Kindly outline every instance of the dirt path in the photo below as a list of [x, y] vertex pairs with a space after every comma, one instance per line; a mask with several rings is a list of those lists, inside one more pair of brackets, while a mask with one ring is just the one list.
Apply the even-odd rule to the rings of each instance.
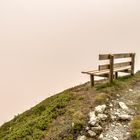
[[[109, 100], [109, 104], [106, 104], [97, 106], [97, 107], [99, 110], [96, 110], [96, 106], [95, 109], [93, 111], [89, 112], [89, 119], [88, 126], [86, 129], [87, 133], [77, 138], [77, 140], [90, 140], [94, 139], [105, 140], [132, 140], [131, 137], [131, 122], [135, 116], [136, 115], [136, 111], [134, 107], [134, 105], [136, 105], [138, 101], [138, 98], [140, 98], [140, 82], [137, 82], [133, 87], [127, 90], [117, 94], [117, 98], [116, 98], [113, 100]], [[106, 106], [105, 108], [103, 107]], [[103, 108], [103, 111], [100, 110], [102, 110]]]
[[[110, 112], [110, 117], [112, 120], [105, 128], [104, 132], [102, 134], [102, 140], [126, 140], [130, 139], [131, 131], [130, 121], [134, 118], [135, 114], [135, 110], [131, 108], [133, 107], [132, 106], [136, 104], [138, 97], [140, 97], [140, 83], [138, 83], [132, 88], [134, 89], [130, 89], [124, 93], [123, 92], [120, 96], [119, 93], [117, 96], [119, 97], [115, 100], [112, 100], [110, 105], [109, 114]], [[120, 103], [124, 103], [128, 108], [127, 109], [121, 108]], [[118, 117], [126, 116], [126, 118], [122, 119]]]

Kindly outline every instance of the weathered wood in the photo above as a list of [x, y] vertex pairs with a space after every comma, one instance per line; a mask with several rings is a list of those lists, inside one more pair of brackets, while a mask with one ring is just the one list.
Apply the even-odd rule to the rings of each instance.
[[[118, 72], [122, 72], [131, 73], [131, 75], [134, 75], [134, 71], [135, 59], [135, 53], [123, 53], [119, 54], [102, 54], [104, 55], [100, 54], [99, 56], [99, 60], [105, 60], [109, 59], [109, 64], [101, 65], [99, 65], [99, 69], [97, 70], [90, 71], [84, 72], [81, 73], [88, 74], [90, 75], [91, 88], [92, 87], [94, 86], [94, 76], [110, 77], [109, 78], [109, 82], [112, 83], [113, 81], [113, 79], [117, 79], [118, 77]], [[114, 63], [114, 59], [125, 58], [129, 58], [127, 57], [131, 57], [131, 61], [116, 63]]]
[[131, 68], [131, 75], [134, 75], [134, 71], [135, 59], [135, 53], [132, 53], [131, 56], [131, 63], [132, 61]]
[[[128, 66], [132, 65], [131, 64], [130, 60], [129, 62], [125, 62], [117, 63], [114, 64], [114, 68], [121, 67]], [[99, 65], [99, 70], [111, 69], [110, 68], [110, 64], [106, 64], [102, 65]]]
[[110, 71], [109, 80], [111, 84], [113, 81], [113, 76], [114, 64], [114, 55], [110, 55]]
[[[131, 53], [122, 53], [118, 54], [111, 54], [114, 55], [114, 59], [127, 58], [131, 57]], [[99, 60], [106, 60], [110, 59], [110, 54], [99, 54]]]
[[91, 87], [95, 86], [94, 85], [94, 75], [90, 75], [90, 79]]

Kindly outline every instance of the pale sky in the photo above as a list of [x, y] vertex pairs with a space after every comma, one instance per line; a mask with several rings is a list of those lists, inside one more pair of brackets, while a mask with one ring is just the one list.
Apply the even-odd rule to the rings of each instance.
[[81, 74], [81, 71], [88, 70], [97, 69], [98, 61], [98, 53], [105, 53], [136, 52], [136, 67], [138, 70], [140, 63], [140, 0], [0, 0], [0, 124], [11, 119], [15, 115], [22, 112], [36, 104], [47, 97], [72, 86], [83, 83], [89, 79], [89, 77]]

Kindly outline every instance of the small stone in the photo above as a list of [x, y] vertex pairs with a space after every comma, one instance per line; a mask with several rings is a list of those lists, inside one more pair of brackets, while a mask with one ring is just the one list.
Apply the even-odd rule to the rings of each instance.
[[118, 94], [115, 96], [120, 97], [120, 95]]
[[95, 108], [95, 112], [99, 113], [103, 113], [105, 111], [106, 107], [106, 105], [100, 105], [96, 107]]
[[74, 121], [72, 124], [72, 127], [74, 127], [75, 123], [74, 125]]
[[88, 130], [91, 128], [87, 127], [84, 129]]
[[119, 105], [123, 110], [128, 111], [128, 108], [125, 103], [121, 102], [119, 102]]
[[89, 123], [91, 126], [95, 126], [97, 122], [98, 121], [89, 121]]
[[120, 140], [116, 137], [113, 137], [113, 140]]
[[93, 111], [89, 113], [89, 124], [93, 126], [97, 123], [98, 119], [96, 116], [94, 111]]
[[113, 104], [111, 103], [110, 102], [109, 107], [113, 107]]
[[93, 127], [90, 129], [96, 132], [101, 132], [103, 129], [100, 125], [96, 127]]
[[112, 115], [111, 114], [111, 118], [113, 121], [116, 120], [116, 116]]
[[131, 120], [131, 116], [126, 114], [122, 114], [124, 115], [118, 115], [118, 116], [120, 120], [125, 120], [123, 121], [127, 120], [130, 121]]
[[129, 89], [129, 92], [132, 92], [133, 90], [134, 89]]
[[99, 140], [103, 140], [104, 137], [102, 133], [101, 135], [100, 133]]
[[98, 120], [103, 120], [103, 121], [107, 119], [107, 115], [103, 114], [98, 114], [98, 116], [96, 116], [100, 119]]
[[90, 137], [92, 137], [96, 136], [96, 133], [94, 131], [90, 130], [88, 130], [88, 133]]
[[86, 136], [82, 135], [84, 136], [78, 136], [77, 140], [86, 140]]

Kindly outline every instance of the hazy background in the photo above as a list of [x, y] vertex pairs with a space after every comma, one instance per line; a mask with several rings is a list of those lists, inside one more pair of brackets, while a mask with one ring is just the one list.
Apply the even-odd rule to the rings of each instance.
[[89, 77], [80, 73], [80, 71], [97, 68], [98, 53], [137, 52], [136, 62], [137, 70], [140, 63], [140, 1], [138, 0], [0, 0], [0, 124], [12, 118], [17, 114], [23, 112], [47, 97], [60, 91], [75, 85], [83, 83], [89, 79]]

